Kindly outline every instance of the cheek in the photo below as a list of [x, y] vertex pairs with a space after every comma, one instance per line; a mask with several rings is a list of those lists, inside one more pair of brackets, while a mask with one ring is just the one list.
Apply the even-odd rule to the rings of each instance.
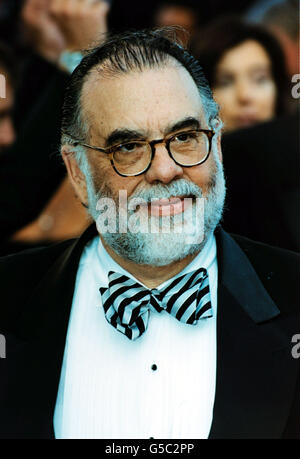
[[210, 186], [212, 177], [213, 177], [215, 170], [215, 162], [212, 155], [209, 158], [204, 164], [190, 168], [191, 169], [186, 169], [185, 178], [191, 181], [201, 188], [205, 194]]
[[277, 95], [277, 91], [274, 83], [270, 83], [269, 85], [264, 88], [261, 92], [261, 105], [264, 110], [267, 114], [272, 114], [275, 110], [276, 101]]
[[213, 92], [214, 97], [216, 101], [219, 104], [220, 108], [222, 114], [223, 112], [223, 116], [230, 115], [231, 111], [231, 109], [234, 105], [235, 99], [234, 95], [234, 91], [231, 87], [226, 89], [215, 89]]
[[120, 176], [116, 173], [111, 164], [109, 160], [102, 159], [98, 160], [93, 159], [91, 162], [92, 166], [92, 174], [93, 172], [95, 186], [97, 191], [100, 191], [106, 188], [110, 189], [109, 190], [115, 198], [119, 198], [119, 191], [126, 191], [128, 198], [133, 193], [138, 184], [142, 181], [142, 177], [132, 177], [128, 178]]
[[218, 104], [222, 105], [224, 102], [224, 100], [228, 99], [228, 90], [227, 92], [223, 90], [219, 89], [214, 89], [213, 91], [213, 95]]

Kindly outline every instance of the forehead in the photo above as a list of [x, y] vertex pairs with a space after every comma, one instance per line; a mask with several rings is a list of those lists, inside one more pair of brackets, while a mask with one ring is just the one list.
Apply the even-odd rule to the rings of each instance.
[[218, 66], [220, 70], [228, 68], [235, 70], [250, 69], [254, 67], [267, 67], [270, 63], [270, 59], [265, 49], [261, 44], [254, 40], [248, 40], [226, 52], [220, 62]]
[[122, 128], [139, 130], [152, 135], [160, 135], [167, 126], [186, 117], [198, 117], [201, 124], [205, 124], [205, 115], [198, 89], [190, 74], [182, 66], [170, 64], [163, 68], [147, 69], [140, 72], [133, 72], [113, 77], [103, 77], [96, 69], [92, 70], [91, 74], [83, 86], [81, 98], [83, 117], [88, 122], [92, 136], [106, 137], [113, 130]]

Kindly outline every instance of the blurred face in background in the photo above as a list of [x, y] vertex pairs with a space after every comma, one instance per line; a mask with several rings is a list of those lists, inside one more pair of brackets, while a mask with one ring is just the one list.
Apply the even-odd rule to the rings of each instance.
[[[0, 75], [4, 75], [5, 79], [5, 98], [0, 97], [0, 152], [4, 149], [8, 147], [14, 142], [15, 138], [15, 131], [12, 118], [12, 112], [14, 101], [14, 95], [12, 87], [9, 82], [7, 76], [4, 71], [0, 69]], [[1, 83], [1, 85], [3, 81], [3, 77]]]
[[257, 42], [253, 40], [248, 40], [226, 52], [222, 57], [217, 66], [215, 84], [213, 89], [214, 97], [217, 102], [220, 106], [220, 114], [223, 122], [225, 131], [231, 131], [253, 125], [257, 123], [269, 120], [275, 116], [277, 95], [276, 85], [272, 75], [271, 64], [270, 58], [262, 46]]
[[157, 11], [154, 18], [155, 25], [160, 27], [165, 26], [169, 26], [176, 25], [180, 26], [184, 28], [190, 32], [192, 32], [195, 26], [197, 21], [196, 17], [196, 13], [190, 7], [186, 7], [183, 5], [174, 5], [164, 5], [160, 8]]

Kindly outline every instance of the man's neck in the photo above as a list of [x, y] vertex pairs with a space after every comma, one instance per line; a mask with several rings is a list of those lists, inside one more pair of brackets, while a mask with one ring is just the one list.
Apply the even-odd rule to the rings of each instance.
[[167, 280], [170, 279], [182, 271], [198, 254], [198, 252], [194, 254], [188, 256], [183, 259], [172, 263], [165, 266], [161, 266], [141, 265], [125, 259], [120, 256], [101, 238], [101, 240], [105, 249], [114, 261], [120, 265], [123, 269], [127, 271], [135, 277], [139, 281], [143, 284], [150, 289], [155, 288]]

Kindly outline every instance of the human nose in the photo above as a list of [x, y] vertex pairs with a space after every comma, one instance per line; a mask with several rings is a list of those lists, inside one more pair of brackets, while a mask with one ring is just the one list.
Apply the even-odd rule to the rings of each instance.
[[246, 81], [240, 81], [236, 83], [235, 93], [236, 91], [236, 97], [240, 104], [241, 103], [246, 103], [250, 102], [253, 98], [254, 94], [253, 93], [253, 89], [250, 83]]
[[176, 164], [169, 154], [166, 145], [162, 144], [156, 145], [152, 148], [155, 148], [154, 157], [152, 161], [151, 165], [145, 175], [145, 179], [150, 183], [159, 182], [164, 183], [168, 183], [177, 178], [181, 178], [183, 174], [183, 169], [180, 165]]

